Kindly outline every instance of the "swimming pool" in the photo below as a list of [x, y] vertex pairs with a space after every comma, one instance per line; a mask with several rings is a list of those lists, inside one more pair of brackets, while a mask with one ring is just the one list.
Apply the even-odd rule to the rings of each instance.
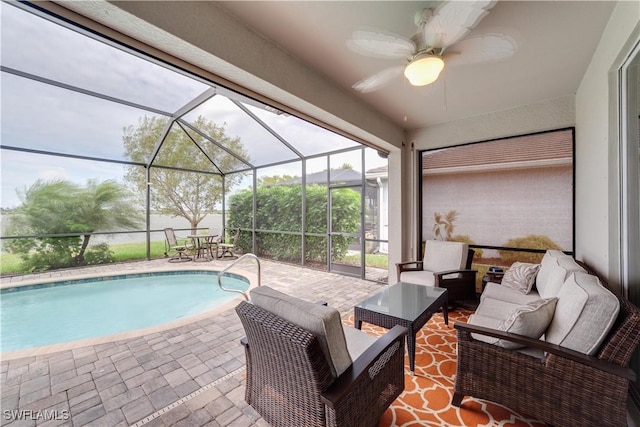
[[[0, 352], [4, 352], [106, 335], [154, 326], [203, 313], [238, 297], [236, 293], [222, 291], [217, 284], [217, 271], [190, 271], [148, 273], [75, 280], [3, 289], [0, 300]], [[250, 283], [246, 278], [235, 275], [225, 275], [222, 280], [224, 287], [242, 290], [248, 289]]]

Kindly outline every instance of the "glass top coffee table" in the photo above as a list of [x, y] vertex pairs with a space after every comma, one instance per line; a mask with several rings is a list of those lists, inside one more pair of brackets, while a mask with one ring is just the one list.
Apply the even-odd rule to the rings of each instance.
[[447, 289], [420, 285], [400, 282], [368, 297], [354, 307], [355, 327], [360, 330], [363, 322], [390, 329], [397, 324], [408, 328], [407, 347], [411, 372], [414, 372], [415, 362], [416, 333], [422, 328], [435, 312], [442, 308], [445, 324], [448, 325], [448, 315], [447, 304], [448, 300]]

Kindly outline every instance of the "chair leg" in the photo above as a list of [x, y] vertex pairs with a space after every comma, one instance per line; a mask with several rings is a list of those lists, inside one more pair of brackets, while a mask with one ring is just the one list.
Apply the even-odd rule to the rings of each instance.
[[460, 407], [464, 396], [463, 394], [455, 391], [452, 399], [451, 404], [456, 407]]
[[169, 262], [179, 262], [190, 261], [194, 259], [186, 253], [186, 250], [176, 250], [176, 254], [172, 256], [169, 260]]

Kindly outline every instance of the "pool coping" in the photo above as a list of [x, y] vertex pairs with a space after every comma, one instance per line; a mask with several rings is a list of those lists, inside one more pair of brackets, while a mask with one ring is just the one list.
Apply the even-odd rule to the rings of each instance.
[[[175, 320], [158, 325], [129, 331], [54, 344], [4, 352], [0, 352], [0, 360], [12, 360], [27, 357], [40, 356], [95, 345], [129, 339], [160, 332], [197, 322], [235, 307], [244, 297], [238, 293], [238, 296], [211, 310], [191, 316]], [[41, 277], [23, 280], [19, 282], [1, 285], [0, 289], [14, 288], [30, 286], [41, 284], [45, 285], [76, 280], [88, 280], [105, 277], [128, 276], [139, 274], [146, 274], [189, 271], [221, 271], [230, 264], [212, 263], [205, 265], [201, 263], [178, 263], [168, 266], [159, 266], [134, 268], [125, 272], [94, 272], [87, 274], [80, 272], [63, 278], [59, 276], [46, 279]], [[249, 290], [257, 285], [257, 278], [255, 273], [236, 268], [233, 274], [240, 274], [248, 279], [250, 284]]]
[[[36, 273], [27, 275], [4, 277], [0, 278], [0, 289], [28, 286], [38, 284], [46, 284], [76, 280], [87, 280], [110, 276], [116, 276], [165, 272], [186, 271], [221, 271], [230, 265], [228, 263], [214, 262], [209, 262], [171, 263], [165, 261], [167, 265], [158, 264], [157, 266], [135, 266], [131, 269], [119, 270], [119, 272], [111, 271], [79, 270], [62, 270], [45, 273]], [[116, 267], [116, 265], [106, 265], [109, 267]]]

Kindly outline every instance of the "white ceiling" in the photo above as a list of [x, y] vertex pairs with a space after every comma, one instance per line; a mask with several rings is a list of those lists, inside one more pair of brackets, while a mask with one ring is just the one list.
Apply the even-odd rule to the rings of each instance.
[[403, 1], [224, 1], [217, 4], [253, 30], [364, 101], [406, 130], [410, 130], [575, 94], [615, 4], [611, 1], [499, 1], [469, 35], [497, 33], [511, 37], [518, 46], [514, 56], [504, 61], [465, 66], [447, 67], [436, 83], [423, 87], [412, 87], [400, 76], [380, 90], [368, 93], [358, 93], [351, 86], [365, 77], [390, 66], [402, 64], [402, 60], [391, 60], [361, 56], [347, 48], [346, 43], [353, 31], [365, 27], [372, 27], [409, 37], [415, 32], [414, 13], [435, 2]]

